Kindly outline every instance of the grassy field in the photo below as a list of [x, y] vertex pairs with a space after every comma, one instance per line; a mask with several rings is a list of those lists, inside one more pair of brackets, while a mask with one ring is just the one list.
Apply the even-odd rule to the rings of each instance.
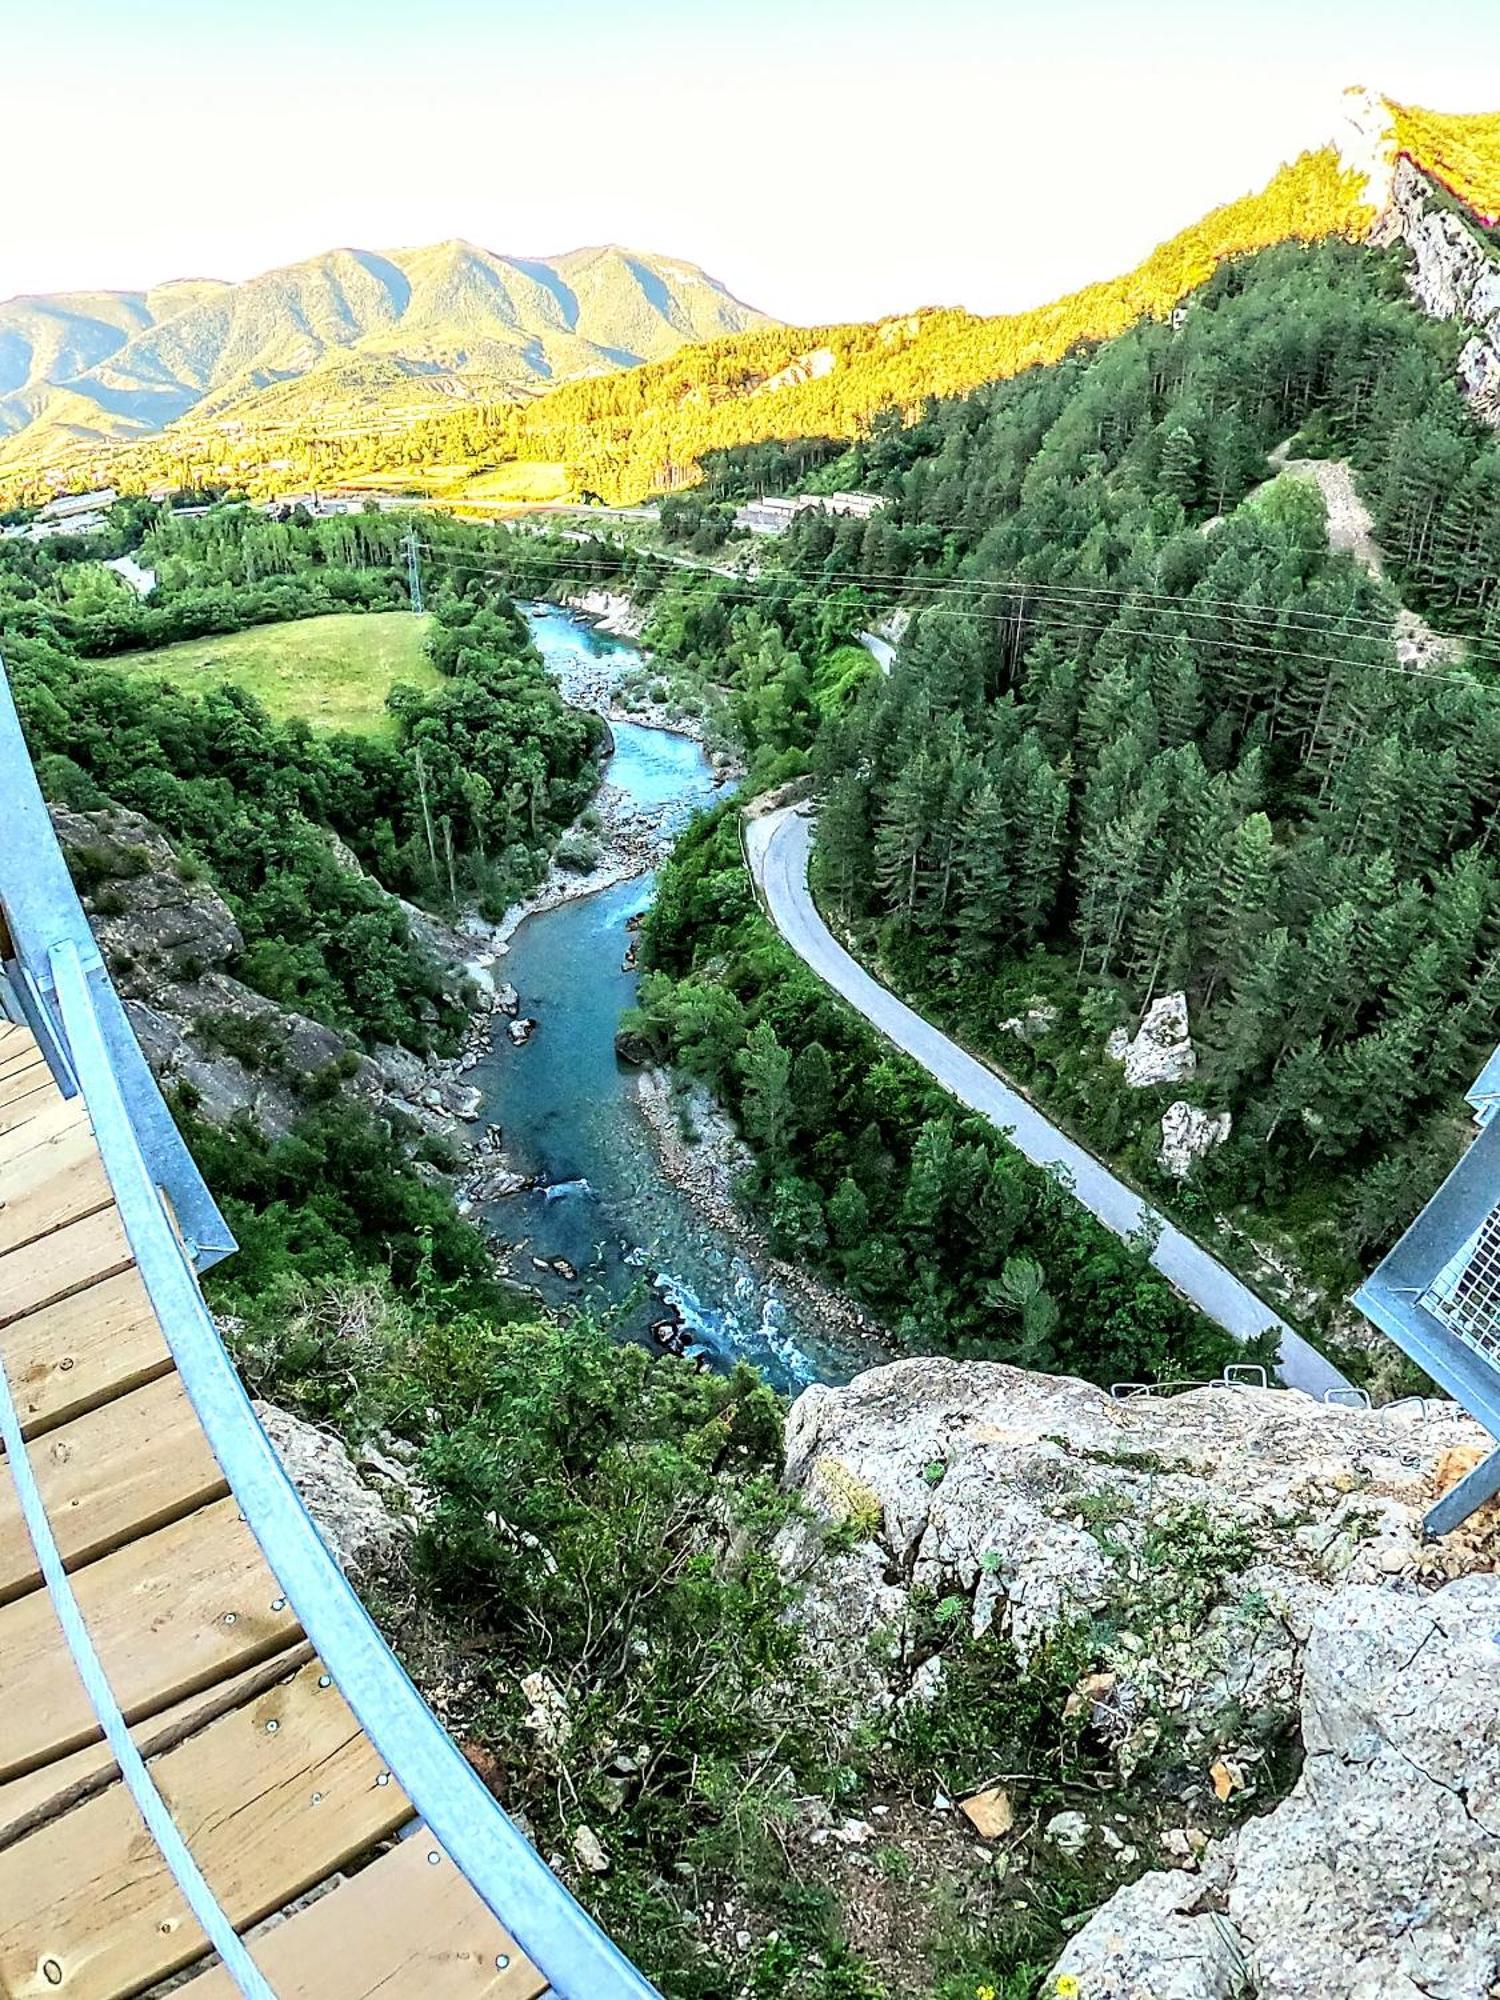
[[378, 734], [390, 727], [383, 703], [388, 690], [398, 681], [424, 689], [435, 686], [439, 678], [423, 650], [430, 619], [402, 611], [330, 615], [265, 626], [118, 657], [112, 664], [130, 673], [152, 675], [188, 692], [201, 692], [227, 681], [246, 689], [276, 718], [302, 717], [318, 729]]

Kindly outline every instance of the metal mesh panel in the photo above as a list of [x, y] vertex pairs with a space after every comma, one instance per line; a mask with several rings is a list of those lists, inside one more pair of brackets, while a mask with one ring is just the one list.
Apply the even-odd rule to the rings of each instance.
[[1450, 1331], [1488, 1359], [1500, 1361], [1500, 1205], [1495, 1206], [1453, 1257], [1440, 1269], [1420, 1301]]

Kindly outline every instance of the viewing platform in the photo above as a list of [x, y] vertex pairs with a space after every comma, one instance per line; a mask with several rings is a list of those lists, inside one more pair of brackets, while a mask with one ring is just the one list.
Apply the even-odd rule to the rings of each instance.
[[0, 1525], [0, 1992], [9, 2000], [125, 2000], [195, 1967], [172, 1991], [281, 2000], [644, 2000], [654, 1991], [611, 1945], [502, 1810], [413, 1687], [331, 1557], [263, 1433], [203, 1301], [197, 1276], [234, 1245], [155, 1088], [74, 894], [0, 673]]

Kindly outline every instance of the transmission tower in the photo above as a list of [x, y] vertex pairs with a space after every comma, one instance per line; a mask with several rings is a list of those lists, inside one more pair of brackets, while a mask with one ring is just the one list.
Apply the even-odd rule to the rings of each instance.
[[408, 573], [410, 608], [413, 613], [422, 614], [423, 606], [419, 546], [414, 526], [408, 530], [405, 540]]

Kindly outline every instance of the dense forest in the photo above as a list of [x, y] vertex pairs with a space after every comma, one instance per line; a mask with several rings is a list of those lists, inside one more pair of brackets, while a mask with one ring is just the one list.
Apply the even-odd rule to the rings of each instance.
[[[784, 538], [753, 591], [722, 579], [664, 587], [651, 631], [692, 658], [717, 650], [763, 758], [816, 766], [827, 783], [819, 839], [822, 894], [926, 1008], [996, 1053], [1067, 1117], [1157, 1186], [1155, 1125], [1169, 1094], [1234, 1113], [1234, 1136], [1181, 1197], [1191, 1212], [1278, 1213], [1334, 1286], [1411, 1215], [1462, 1140], [1461, 1092], [1495, 1041], [1500, 988], [1500, 712], [1492, 672], [1500, 653], [1500, 451], [1453, 386], [1458, 328], [1431, 325], [1406, 298], [1400, 257], [1333, 243], [1270, 251], [1219, 270], [1173, 327], [1147, 322], [1107, 345], [876, 431], [817, 480], [870, 486], [888, 501], [868, 522], [808, 513]], [[1192, 1085], [1139, 1098], [1102, 1053], [1108, 1030], [1133, 1026], [1153, 995], [1185, 988], [1201, 1065]], [[1391, 583], [1329, 551], [1323, 503], [1310, 481], [1274, 474], [1267, 454], [1289, 441], [1290, 455], [1349, 459], [1370, 502]], [[889, 679], [863, 668], [830, 700], [835, 640], [896, 602], [914, 614]], [[1391, 640], [1398, 595], [1467, 638], [1467, 664], [1404, 669]], [[745, 469], [728, 453], [674, 520], [683, 536], [715, 539]], [[1001, 1025], [1035, 1004], [1056, 1010], [1040, 1041], [1019, 1040]]]
[[905, 1350], [995, 1359], [1101, 1381], [1215, 1374], [1243, 1351], [1179, 1299], [1149, 1265], [1150, 1242], [1121, 1244], [1048, 1175], [1032, 1167], [983, 1119], [966, 1115], [914, 1065], [891, 1050], [783, 946], [756, 908], [739, 850], [735, 807], [698, 821], [662, 872], [643, 938], [646, 976], [633, 1028], [729, 1105], [756, 1148], [756, 1169], [744, 1196], [765, 1220], [776, 1249], [830, 1270], [877, 1312]]
[[[300, 721], [276, 723], [244, 692], [227, 685], [200, 699], [109, 666], [128, 650], [321, 612], [383, 608], [406, 601], [396, 550], [405, 525], [377, 515], [277, 521], [239, 505], [184, 519], [151, 509], [111, 522], [110, 537], [135, 539], [160, 580], [148, 601], [136, 598], [69, 541], [0, 543], [0, 611], [15, 694], [49, 798], [85, 810], [113, 802], [145, 813], [223, 892], [247, 939], [240, 975], [261, 992], [369, 1041], [397, 1042], [424, 1051], [460, 1020], [390, 891], [442, 908], [471, 897], [495, 915], [539, 877], [553, 842], [592, 793], [601, 729], [593, 719], [565, 707], [530, 646], [523, 620], [470, 567], [451, 575], [431, 563], [432, 657], [443, 678], [436, 692], [392, 689], [393, 735], [319, 734]], [[332, 835], [367, 872], [348, 866]], [[452, 529], [456, 551], [474, 539]]]

